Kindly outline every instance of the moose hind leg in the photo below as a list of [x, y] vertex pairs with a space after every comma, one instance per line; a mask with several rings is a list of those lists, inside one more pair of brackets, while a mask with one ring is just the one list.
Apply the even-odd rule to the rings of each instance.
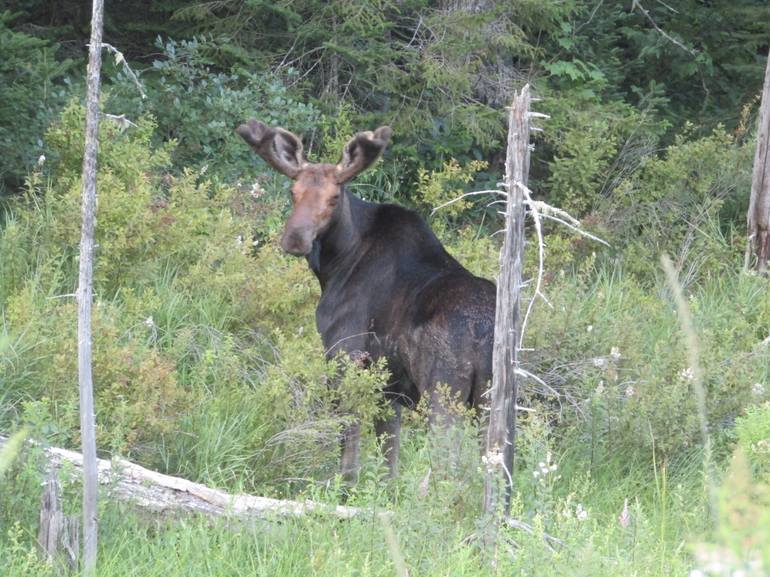
[[445, 475], [450, 476], [458, 471], [464, 429], [463, 410], [468, 407], [472, 390], [472, 379], [461, 371], [445, 371], [434, 371], [433, 386], [429, 393], [429, 406], [430, 442], [440, 466], [439, 471], [444, 471]]

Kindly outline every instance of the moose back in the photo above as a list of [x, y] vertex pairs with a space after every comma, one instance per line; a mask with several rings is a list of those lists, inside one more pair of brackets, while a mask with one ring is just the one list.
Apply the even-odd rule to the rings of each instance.
[[[397, 471], [401, 405], [412, 406], [426, 396], [432, 422], [449, 420], [439, 383], [448, 387], [451, 396], [470, 406], [479, 405], [492, 377], [492, 359], [496, 290], [492, 282], [472, 275], [453, 258], [418, 214], [401, 206], [363, 201], [346, 189], [345, 184], [374, 163], [383, 152], [392, 134], [388, 126], [356, 134], [344, 147], [339, 164], [317, 164], [306, 162], [300, 138], [290, 132], [251, 119], [236, 130], [269, 165], [293, 180], [291, 190], [293, 207], [281, 239], [282, 248], [293, 255], [305, 257], [320, 283], [322, 294], [316, 310], [316, 323], [329, 357], [344, 352], [361, 364], [384, 356], [392, 378], [384, 392], [393, 405], [393, 416], [374, 425], [381, 436], [391, 475]], [[355, 423], [345, 432], [341, 471], [348, 479], [356, 477], [358, 465], [359, 426]]]

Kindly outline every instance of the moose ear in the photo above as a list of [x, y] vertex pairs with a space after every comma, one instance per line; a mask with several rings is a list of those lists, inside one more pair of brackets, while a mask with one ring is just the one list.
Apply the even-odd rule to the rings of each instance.
[[272, 128], [259, 121], [252, 119], [238, 127], [236, 131], [261, 157], [277, 170], [290, 178], [295, 179], [306, 163], [304, 158], [302, 142], [297, 136], [290, 132], [281, 128]]
[[342, 184], [349, 181], [376, 161], [385, 149], [392, 134], [392, 129], [388, 126], [383, 126], [373, 131], [358, 132], [344, 147], [341, 161], [337, 165], [337, 183]]

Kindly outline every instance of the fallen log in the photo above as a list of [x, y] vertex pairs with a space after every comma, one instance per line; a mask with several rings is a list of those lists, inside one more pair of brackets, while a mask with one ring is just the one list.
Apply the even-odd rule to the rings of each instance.
[[[138, 509], [159, 515], [172, 515], [196, 513], [212, 517], [236, 518], [241, 520], [256, 519], [276, 519], [301, 516], [314, 513], [334, 516], [340, 519], [350, 519], [356, 516], [376, 513], [370, 510], [340, 505], [330, 505], [309, 500], [302, 501], [277, 499], [243, 494], [232, 494], [181, 478], [156, 472], [126, 460], [115, 458], [111, 460], [98, 459], [98, 476], [99, 484], [106, 487], [108, 498], [129, 502]], [[52, 447], [44, 449], [47, 464], [58, 471], [65, 463], [81, 477], [83, 470], [83, 455], [66, 449]], [[8, 437], [0, 435], [0, 450], [8, 441]], [[377, 511], [377, 515], [387, 514]]]

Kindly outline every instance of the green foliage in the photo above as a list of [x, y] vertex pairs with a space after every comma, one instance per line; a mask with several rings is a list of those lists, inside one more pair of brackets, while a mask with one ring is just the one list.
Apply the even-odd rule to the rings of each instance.
[[161, 50], [161, 57], [154, 60], [152, 69], [143, 74], [142, 81], [146, 83], [147, 99], [138, 98], [133, 82], [122, 73], [117, 76], [118, 88], [112, 92], [109, 105], [133, 116], [148, 113], [158, 120], [157, 136], [164, 142], [174, 141], [173, 162], [177, 168], [205, 172], [228, 182], [254, 175], [253, 166], [262, 162], [233, 130], [238, 124], [251, 118], [256, 118], [271, 125], [286, 126], [300, 134], [310, 132], [319, 117], [313, 104], [306, 104], [300, 95], [290, 91], [281, 79], [267, 73], [255, 72], [249, 67], [235, 67], [225, 72], [216, 69], [211, 54], [222, 47], [215, 39], [197, 38], [177, 42], [158, 38], [155, 47]]
[[709, 576], [744, 574], [751, 577], [765, 577], [770, 566], [770, 486], [767, 482], [754, 479], [745, 453], [739, 447], [733, 455], [725, 477], [716, 493], [715, 508], [717, 519], [715, 530], [694, 546], [694, 574]]
[[665, 252], [673, 256], [678, 267], [686, 271], [683, 275], [685, 285], [704, 276], [712, 276], [736, 267], [744, 249], [743, 240], [735, 234], [728, 224], [746, 213], [753, 153], [752, 146], [736, 144], [731, 136], [720, 130], [709, 136], [690, 141], [679, 136], [662, 158], [648, 158], [642, 164], [640, 170], [618, 185], [611, 202], [604, 203], [599, 216], [611, 230], [610, 241], [626, 244], [623, 259], [627, 270], [648, 274], [655, 258], [649, 257]]
[[[93, 370], [95, 386], [95, 401], [100, 407], [97, 422], [97, 434], [103, 446], [128, 454], [175, 427], [177, 421], [190, 404], [190, 393], [183, 390], [177, 381], [173, 363], [159, 351], [147, 348], [140, 340], [123, 336], [112, 306], [106, 303], [96, 308], [94, 317]], [[22, 418], [32, 422], [47, 423], [45, 433], [52, 439], [64, 444], [74, 444], [79, 437], [76, 318], [77, 308], [73, 302], [37, 308], [30, 301], [32, 291], [26, 291], [10, 300], [5, 311], [10, 323], [22, 333], [22, 339], [37, 345], [19, 360], [28, 364], [23, 374], [17, 374], [18, 366], [11, 365], [2, 375], [11, 399], [33, 399], [38, 404], [28, 405]], [[41, 412], [45, 417], [33, 418], [31, 414]]]
[[477, 173], [487, 167], [487, 163], [483, 161], [470, 161], [462, 167], [455, 159], [450, 159], [442, 165], [440, 169], [430, 171], [423, 169], [418, 170], [418, 181], [415, 200], [425, 211], [441, 209], [437, 217], [432, 219], [432, 223], [438, 234], [442, 233], [448, 223], [455, 221], [469, 208], [473, 206], [471, 202], [460, 198]]
[[705, 4], [694, 0], [683, 0], [674, 7], [658, 2], [641, 2], [637, 4], [580, 2], [576, 18], [562, 21], [559, 31], [553, 35], [554, 46], [544, 67], [560, 85], [584, 86], [589, 83], [601, 82], [603, 95], [644, 108], [647, 96], [654, 92], [667, 103], [659, 111], [660, 117], [678, 127], [689, 120], [709, 131], [721, 123], [736, 126], [741, 107], [760, 90], [764, 64], [762, 58], [767, 52], [768, 21], [766, 4], [760, 0], [719, 0]]
[[603, 204], [606, 197], [612, 193], [618, 177], [628, 171], [633, 172], [644, 156], [650, 154], [665, 127], [648, 111], [640, 112], [633, 107], [619, 103], [606, 103], [590, 91], [583, 89], [573, 89], [561, 92], [560, 97], [546, 100], [542, 109], [551, 116], [541, 137], [546, 148], [545, 157], [550, 159], [545, 183], [540, 187], [547, 196], [549, 202], [577, 215], [583, 215]]
[[[760, 404], [748, 406], [744, 414], [736, 419], [735, 429], [738, 445], [748, 459], [758, 478], [770, 482], [770, 404], [766, 401]], [[765, 386], [761, 381], [753, 384], [752, 391], [757, 398], [766, 396]]]
[[18, 455], [28, 434], [27, 429], [22, 429], [15, 432], [4, 444], [0, 452], [0, 481], [2, 481], [4, 475]]
[[[501, 85], [497, 71], [504, 66], [507, 72], [521, 63], [522, 68], [540, 48], [536, 38], [557, 28], [559, 20], [573, 14], [573, 2], [524, 2], [475, 8], [461, 5], [439, 9], [421, 2], [395, 3], [369, 0], [351, 5], [345, 1], [317, 2], [238, 3], [228, 0], [219, 4], [197, 3], [176, 11], [178, 19], [189, 22], [195, 33], [207, 32], [222, 40], [223, 50], [213, 53], [220, 66], [228, 68], [247, 59], [249, 66], [264, 69], [269, 67], [288, 84], [299, 85], [317, 100], [322, 110], [332, 117], [340, 110], [356, 110], [356, 126], [393, 125], [398, 136], [393, 150], [409, 163], [409, 173], [421, 165], [438, 166], [446, 157], [477, 158], [499, 144], [504, 122], [498, 107], [505, 102], [512, 87]], [[262, 41], [260, 30], [270, 30], [270, 45]], [[244, 21], [253, 22], [254, 26], [241, 26]]]
[[[498, 554], [488, 554], [467, 539], [478, 530], [480, 476], [473, 465], [478, 459], [476, 450], [462, 451], [463, 483], [454, 481], [438, 468], [426, 477], [429, 465], [436, 464], [424, 432], [413, 428], [405, 439], [402, 474], [391, 487], [396, 497], [388, 497], [385, 484], [365, 475], [350, 495], [349, 503], [370, 510], [387, 505], [396, 544], [388, 548], [383, 544], [383, 523], [377, 515], [365, 514], [343, 522], [320, 514], [236, 531], [206, 519], [190, 519], [158, 524], [137, 517], [123, 505], [105, 501], [101, 513], [100, 575], [124, 575], [138, 571], [145, 575], [219, 574], [238, 575], [393, 575], [394, 555], [402, 556], [410, 574], [483, 576], [519, 573], [562, 576], [587, 575], [606, 577], [634, 572], [642, 576], [682, 574], [690, 564], [688, 550], [680, 546], [684, 535], [678, 527], [661, 533], [661, 507], [690, 520], [704, 513], [693, 497], [704, 489], [696, 481], [672, 478], [670, 492], [656, 501], [644, 478], [618, 478], [611, 484], [583, 472], [557, 477], [562, 468], [570, 467], [561, 454], [554, 452], [550, 462], [560, 464], [548, 488], [549, 499], [541, 499], [536, 514], [528, 508], [529, 489], [514, 496], [513, 513], [516, 519], [527, 519], [533, 527], [533, 535], [508, 526], [501, 529]], [[5, 531], [0, 540], [0, 551], [9, 575], [47, 575], [44, 568], [31, 564], [21, 552], [31, 543], [31, 536]], [[548, 460], [538, 432], [525, 429], [525, 448], [516, 481], [524, 488], [539, 460]], [[329, 484], [307, 494], [314, 499], [334, 503], [339, 497], [337, 484]], [[38, 489], [15, 476], [13, 489], [23, 490], [28, 500]], [[564, 547], [549, 550], [543, 540], [545, 531], [564, 542]], [[631, 497], [627, 527], [617, 520], [627, 497]], [[469, 428], [462, 436], [468, 450], [474, 435]], [[572, 550], [581, 552], [580, 571], [576, 571]], [[515, 552], [506, 548], [515, 541]], [[489, 570], [494, 557], [495, 569]]]
[[[547, 376], [548, 383], [567, 399], [576, 404], [576, 412], [562, 411], [563, 432], [573, 441], [579, 440], [583, 457], [598, 464], [619, 452], [631, 460], [654, 450], [660, 457], [675, 461], [686, 457], [688, 449], [701, 444], [694, 393], [691, 389], [692, 371], [686, 365], [686, 357], [673, 309], [661, 285], [648, 289], [620, 271], [601, 269], [596, 279], [578, 285], [568, 277], [554, 281], [545, 289], [554, 308], [537, 307], [524, 344], [537, 352], [528, 371]], [[690, 289], [689, 298], [701, 350], [700, 356], [705, 374], [708, 420], [714, 440], [723, 444], [732, 423], [753, 400], [752, 384], [766, 380], [767, 350], [752, 352], [765, 337], [763, 326], [767, 327], [768, 301], [760, 279], [735, 274], [726, 279], [707, 281], [699, 289]]]
[[44, 151], [43, 138], [45, 130], [67, 98], [66, 75], [73, 65], [73, 61], [68, 59], [56, 60], [58, 45], [25, 32], [12, 29], [14, 21], [19, 15], [6, 11], [0, 13], [0, 196], [21, 184], [26, 174]]

